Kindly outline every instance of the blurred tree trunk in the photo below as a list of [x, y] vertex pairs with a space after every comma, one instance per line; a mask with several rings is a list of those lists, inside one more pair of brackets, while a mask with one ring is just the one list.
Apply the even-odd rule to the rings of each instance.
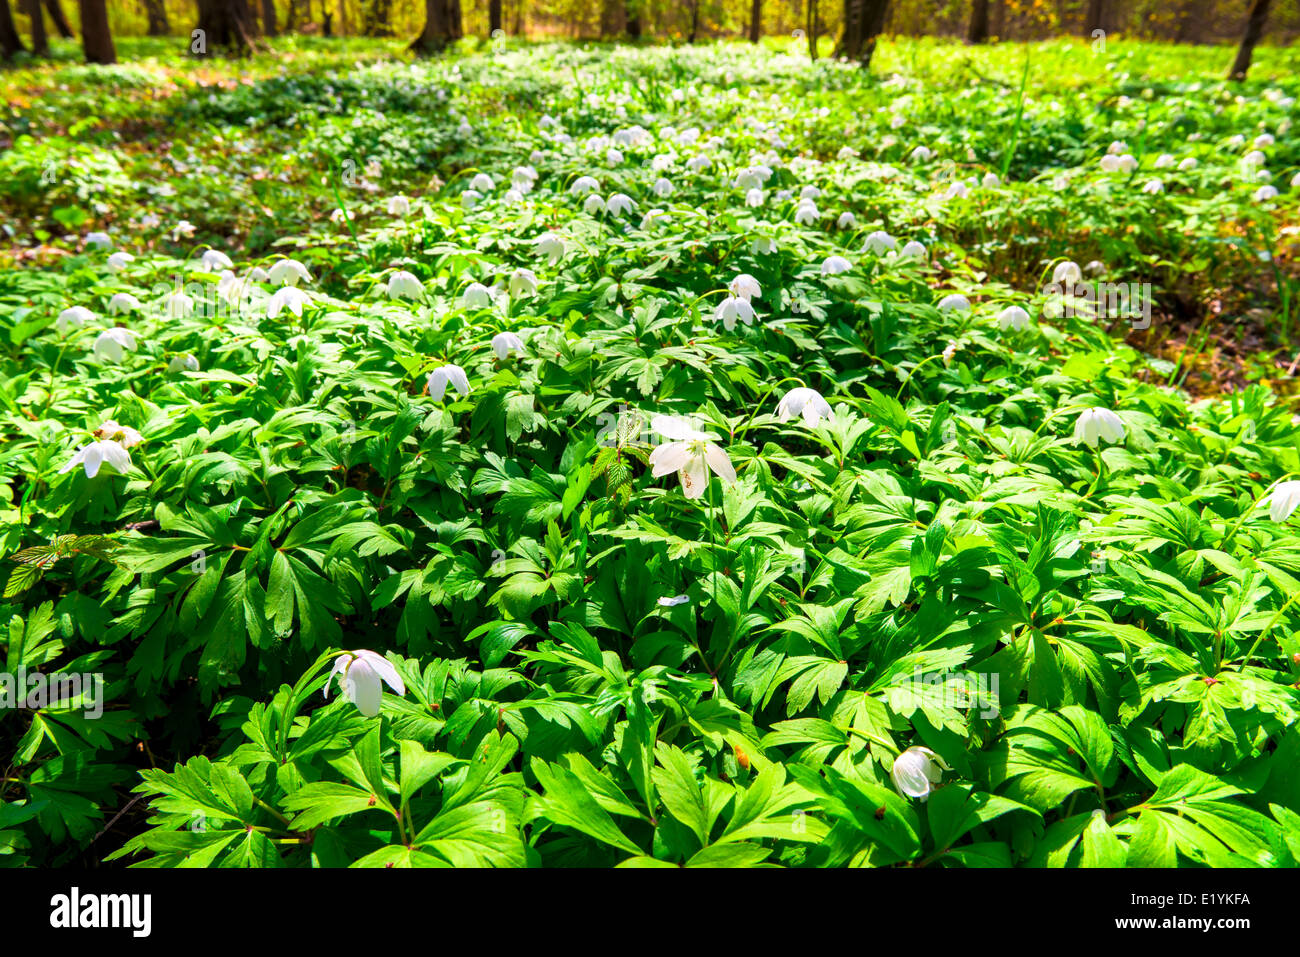
[[488, 8], [489, 18], [489, 36], [493, 35], [496, 31], [503, 29], [502, 16], [502, 0], [489, 0]]
[[843, 55], [858, 61], [865, 68], [870, 65], [878, 37], [883, 30], [888, 10], [888, 0], [844, 0], [844, 31], [842, 40], [839, 45]]
[[289, 33], [293, 31], [297, 25], [298, 19], [297, 0], [289, 0], [284, 24], [285, 32]]
[[1083, 34], [1084, 38], [1092, 38], [1094, 32], [1103, 29], [1103, 21], [1105, 13], [1105, 0], [1089, 0], [1084, 19]]
[[79, 0], [79, 6], [84, 56], [88, 63], [103, 64], [111, 64], [116, 62], [116, 55], [108, 20], [105, 0]]
[[262, 32], [265, 37], [273, 37], [277, 36], [278, 30], [276, 19], [276, 12], [274, 0], [262, 0]]
[[599, 35], [603, 39], [616, 35], [619, 31], [617, 20], [621, 9], [621, 0], [603, 0], [600, 12]]
[[60, 37], [66, 39], [72, 39], [75, 35], [64, 13], [58, 0], [45, 0], [45, 7]]
[[691, 11], [691, 25], [689, 37], [689, 43], [694, 44], [697, 39], [699, 23], [699, 0], [692, 0]]
[[421, 34], [412, 42], [410, 49], [419, 56], [427, 56], [443, 52], [449, 44], [460, 37], [460, 10], [458, 0], [425, 0], [426, 20]]
[[[204, 49], [196, 55], [207, 56], [219, 48], [251, 49], [254, 28], [247, 0], [198, 0], [199, 17], [196, 30], [203, 32]], [[88, 0], [82, 0], [83, 7]]]
[[[167, 18], [165, 3], [161, 0], [142, 0], [147, 19], [147, 35], [153, 37], [166, 36], [170, 30]], [[57, 0], [52, 0], [52, 4], [57, 4]]]
[[762, 13], [762, 0], [752, 0], [751, 9], [751, 16], [748, 34], [748, 38], [751, 43], [758, 43], [760, 38]]
[[624, 0], [626, 31], [630, 39], [636, 40], [640, 38], [642, 31], [641, 12], [638, 0]]
[[807, 0], [806, 23], [806, 35], [810, 60], [817, 61], [817, 41], [818, 37], [817, 6], [816, 0]]
[[994, 0], [991, 28], [992, 35], [1000, 40], [1006, 36], [1006, 0]]
[[0, 51], [6, 59], [18, 52], [26, 50], [17, 32], [8, 0], [0, 0]]
[[989, 0], [973, 0], [972, 9], [967, 38], [968, 44], [983, 44], [988, 42], [989, 36]]
[[40, 0], [22, 0], [22, 5], [29, 17], [32, 54], [39, 56], [47, 56], [49, 52], [48, 39], [45, 27]]
[[1229, 73], [1229, 79], [1240, 81], [1244, 80], [1250, 66], [1255, 46], [1262, 37], [1267, 20], [1271, 0], [1252, 0], [1246, 24], [1235, 60]]

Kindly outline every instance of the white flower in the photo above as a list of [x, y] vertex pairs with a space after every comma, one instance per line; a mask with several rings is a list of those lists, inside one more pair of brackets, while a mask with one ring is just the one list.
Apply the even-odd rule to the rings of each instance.
[[518, 298], [536, 295], [538, 288], [538, 280], [535, 274], [530, 270], [521, 268], [514, 271], [509, 280], [509, 292], [512, 297]]
[[728, 331], [734, 330], [738, 319], [747, 324], [752, 324], [755, 316], [753, 308], [748, 300], [737, 297], [726, 297], [715, 310], [715, 320], [721, 320]]
[[1099, 277], [1105, 274], [1106, 270], [1105, 264], [1098, 260], [1091, 260], [1083, 268], [1084, 273], [1092, 277]]
[[327, 698], [335, 675], [341, 674], [341, 684], [344, 695], [365, 717], [373, 717], [379, 714], [382, 700], [382, 683], [386, 683], [398, 695], [405, 695], [404, 683], [392, 663], [378, 653], [367, 650], [345, 652], [336, 660], [323, 689]]
[[971, 307], [969, 300], [962, 294], [953, 293], [942, 298], [937, 305], [938, 310], [946, 312], [949, 311], [969, 311]]
[[249, 270], [247, 279], [251, 282], [270, 282], [270, 275], [266, 270], [259, 266], [255, 266]]
[[125, 475], [131, 467], [131, 459], [125, 447], [120, 442], [109, 439], [103, 439], [89, 444], [77, 451], [74, 455], [60, 470], [60, 474], [68, 472], [79, 465], [83, 466], [87, 477], [94, 478], [103, 464], [107, 463], [113, 471]]
[[401, 195], [391, 196], [387, 201], [386, 208], [389, 215], [399, 218], [404, 218], [410, 215], [411, 211], [411, 205], [409, 199]]
[[1175, 164], [1175, 157], [1167, 152], [1158, 156], [1154, 163], [1154, 169], [1164, 169], [1173, 167]]
[[1128, 145], [1123, 141], [1113, 141], [1108, 148], [1108, 154], [1117, 155], [1128, 152]]
[[622, 193], [615, 193], [610, 196], [606, 206], [607, 211], [614, 216], [620, 216], [633, 210], [636, 204], [630, 197]]
[[493, 350], [499, 360], [504, 361], [511, 351], [522, 352], [525, 345], [518, 335], [512, 332], [506, 331], [495, 335], [491, 342]]
[[182, 220], [174, 226], [172, 231], [173, 241], [178, 243], [182, 236], [187, 237], [191, 237], [194, 235], [196, 228], [193, 224], [186, 220]]
[[1100, 166], [1103, 171], [1108, 173], [1117, 172], [1120, 168], [1120, 158], [1112, 154], [1105, 154], [1100, 161]]
[[1011, 329], [1019, 331], [1026, 327], [1030, 318], [1028, 312], [1021, 307], [1013, 305], [1007, 307], [999, 313], [998, 318], [999, 328], [1003, 330]]
[[461, 307], [467, 309], [480, 309], [489, 307], [491, 303], [491, 295], [489, 289], [481, 283], [473, 282], [463, 291], [461, 299]]
[[928, 748], [917, 746], [906, 750], [895, 759], [891, 771], [891, 778], [898, 793], [903, 796], [926, 801], [933, 790], [933, 785], [939, 782], [942, 776], [940, 769], [951, 770], [942, 758]]
[[224, 269], [229, 269], [233, 268], [233, 263], [229, 257], [224, 253], [215, 249], [208, 249], [203, 254], [201, 258], [201, 264], [205, 272], [217, 272]]
[[677, 471], [685, 498], [696, 499], [703, 497], [710, 469], [728, 484], [735, 484], [736, 473], [724, 450], [713, 442], [719, 437], [715, 434], [694, 430], [690, 423], [677, 417], [660, 415], [652, 419], [650, 428], [671, 441], [657, 446], [651, 453], [649, 459], [653, 476], [657, 478]]
[[733, 182], [734, 188], [748, 191], [762, 186], [772, 175], [772, 170], [768, 167], [759, 165], [749, 167], [739, 173]]
[[944, 195], [945, 199], [962, 198], [967, 198], [969, 194], [969, 189], [967, 185], [964, 181], [958, 180], [950, 184]]
[[1252, 150], [1243, 156], [1241, 160], [1242, 165], [1247, 166], [1261, 166], [1265, 165], [1267, 160], [1266, 156], [1262, 151], [1256, 150]]
[[900, 251], [900, 256], [925, 260], [927, 257], [927, 251], [925, 246], [917, 241], [913, 240], [906, 243]]
[[756, 208], [762, 206], [765, 200], [765, 192], [761, 189], [756, 187], [750, 189], [746, 192], [745, 201], [746, 205], [752, 208]]
[[494, 188], [494, 183], [492, 179], [488, 174], [479, 172], [470, 181], [469, 188], [482, 194], [489, 192]]
[[1099, 440], [1114, 443], [1122, 441], [1125, 436], [1125, 428], [1119, 417], [1112, 411], [1102, 408], [1090, 408], [1083, 411], [1077, 419], [1074, 434], [1074, 444], [1083, 443], [1094, 449], [1098, 447]]
[[651, 187], [653, 193], [659, 197], [668, 197], [674, 190], [673, 184], [668, 179], [660, 177]]
[[686, 165], [688, 170], [694, 173], [698, 173], [709, 166], [711, 162], [708, 156], [696, 155], [687, 160]]
[[545, 232], [534, 241], [534, 245], [538, 252], [546, 257], [549, 265], [556, 265], [565, 256], [565, 245], [562, 239], [552, 232]]
[[1270, 509], [1270, 516], [1273, 521], [1280, 523], [1286, 521], [1296, 510], [1300, 503], [1300, 481], [1293, 480], [1280, 483], [1273, 491], [1260, 505], [1268, 504]]
[[837, 228], [848, 230], [856, 227], [856, 216], [850, 211], [845, 211], [837, 218]]
[[611, 147], [606, 150], [606, 163], [611, 166], [619, 166], [624, 162], [625, 157], [623, 152], [616, 148]]
[[778, 402], [777, 413], [779, 421], [786, 422], [796, 415], [800, 415], [809, 427], [816, 426], [821, 419], [830, 417], [831, 409], [828, 403], [820, 393], [810, 388], [800, 387], [791, 390]]
[[1151, 179], [1142, 186], [1142, 192], [1154, 195], [1162, 193], [1164, 189], [1163, 182], [1159, 179]]
[[733, 296], [749, 301], [753, 298], [762, 296], [761, 287], [758, 281], [750, 274], [743, 273], [736, 276], [728, 285]]
[[426, 390], [435, 401], [441, 401], [449, 382], [461, 396], [468, 396], [470, 389], [467, 374], [459, 365], [447, 364], [434, 369], [428, 376]]
[[95, 313], [83, 306], [74, 306], [60, 312], [56, 320], [56, 330], [61, 335], [66, 334], [69, 328], [82, 328], [86, 323], [95, 320]]
[[1178, 170], [1183, 171], [1189, 171], [1195, 169], [1198, 165], [1198, 161], [1193, 157], [1187, 157], [1178, 164]]
[[856, 158], [860, 155], [859, 151], [852, 147], [849, 146], [845, 146], [840, 148], [837, 154], [837, 159], [843, 161]]
[[930, 160], [934, 154], [927, 146], [918, 146], [910, 153], [910, 159], [916, 162], [924, 162]]
[[86, 237], [86, 244], [90, 246], [94, 246], [98, 248], [109, 248], [113, 245], [112, 240], [106, 232], [89, 232]]
[[1275, 139], [1272, 134], [1264, 133], [1256, 137], [1252, 145], [1257, 148], [1257, 149], [1274, 145]]
[[669, 217], [665, 210], [657, 208], [648, 211], [643, 216], [639, 227], [643, 230], [656, 223], [669, 221]]
[[814, 202], [810, 200], [801, 200], [797, 206], [794, 215], [794, 219], [797, 224], [808, 225], [814, 224], [817, 220], [819, 216], [819, 212]]
[[866, 249], [873, 254], [879, 256], [896, 247], [897, 243], [894, 237], [883, 231], [878, 230], [870, 233], [866, 238]]
[[194, 299], [180, 289], [177, 289], [167, 297], [164, 303], [164, 310], [167, 317], [175, 319], [187, 317], [192, 314], [194, 307]]
[[585, 193], [599, 190], [599, 182], [593, 177], [584, 175], [579, 177], [570, 185], [569, 190], [571, 194], [576, 196]]
[[1275, 198], [1279, 195], [1277, 188], [1271, 185], [1265, 185], [1256, 190], [1253, 194], [1253, 198], [1255, 202], [1264, 202]]
[[687, 603], [691, 599], [685, 594], [671, 597], [661, 597], [657, 599], [657, 605], [661, 607], [672, 607]]
[[814, 200], [818, 198], [822, 195], [822, 190], [815, 186], [811, 185], [805, 185], [800, 192], [800, 200]]
[[169, 361], [168, 370], [169, 374], [174, 374], [184, 371], [198, 371], [200, 367], [197, 359], [192, 354], [176, 355]]
[[755, 255], [771, 255], [775, 253], [778, 247], [776, 241], [770, 237], [758, 236], [750, 244], [751, 253]]
[[824, 276], [831, 276], [841, 274], [852, 270], [852, 264], [844, 257], [837, 255], [831, 255], [824, 260], [821, 266], [821, 274]]
[[513, 187], [505, 191], [502, 197], [503, 202], [507, 205], [516, 205], [524, 200], [524, 194], [519, 190]]
[[996, 173], [988, 172], [983, 177], [981, 183], [984, 188], [989, 189], [994, 189], [1000, 185], [1000, 180]]
[[1300, 187], [1300, 173], [1297, 173], [1292, 179], [1290, 185], [1293, 187]]
[[403, 270], [398, 270], [391, 275], [387, 283], [386, 290], [389, 299], [405, 298], [414, 299], [421, 299], [424, 294], [424, 288], [420, 280], [410, 272]]
[[100, 334], [96, 339], [92, 347], [94, 355], [101, 360], [117, 363], [122, 361], [127, 350], [134, 351], [136, 347], [136, 341], [134, 336], [129, 330], [119, 327], [113, 327]]
[[143, 307], [138, 299], [131, 294], [119, 292], [113, 295], [110, 299], [108, 305], [108, 311], [113, 315], [132, 310], [139, 310]]
[[583, 208], [586, 213], [593, 216], [597, 215], [604, 211], [606, 207], [604, 200], [597, 194], [593, 193], [588, 195], [583, 204]]
[[463, 209], [471, 211], [482, 197], [481, 193], [472, 189], [466, 189], [461, 194], [460, 199], [460, 203]]
[[522, 192], [528, 192], [533, 186], [538, 178], [538, 172], [531, 166], [521, 166], [515, 168], [512, 172], [511, 176], [512, 184], [516, 189]]
[[301, 263], [292, 259], [281, 259], [272, 265], [267, 275], [270, 283], [278, 285], [296, 286], [300, 280], [309, 283], [313, 281], [306, 267]]
[[114, 272], [120, 272], [126, 269], [129, 264], [134, 261], [135, 257], [133, 255], [123, 251], [119, 251], [111, 254], [106, 261], [109, 269]]
[[1119, 157], [1118, 162], [1119, 169], [1124, 172], [1131, 172], [1138, 168], [1138, 161], [1130, 154], [1125, 154]]
[[267, 314], [269, 318], [275, 318], [283, 309], [287, 308], [296, 316], [301, 317], [304, 306], [310, 303], [311, 299], [309, 294], [292, 286], [285, 286], [276, 291], [271, 297], [267, 306]]
[[1058, 264], [1053, 271], [1052, 283], [1067, 286], [1072, 286], [1082, 280], [1082, 273], [1079, 266], [1074, 261], [1065, 261]]

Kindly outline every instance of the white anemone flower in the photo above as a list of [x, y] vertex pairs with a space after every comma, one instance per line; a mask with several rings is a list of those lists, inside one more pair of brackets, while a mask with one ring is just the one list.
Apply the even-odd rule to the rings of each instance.
[[779, 402], [777, 408], [777, 416], [780, 422], [787, 422], [796, 415], [801, 416], [806, 425], [810, 427], [816, 426], [822, 418], [830, 418], [831, 408], [825, 398], [818, 391], [805, 387], [791, 389]]
[[605, 157], [607, 165], [616, 167], [622, 164], [625, 159], [624, 153], [620, 150], [614, 147], [607, 148]]
[[492, 348], [497, 358], [502, 361], [506, 360], [511, 351], [522, 352], [524, 348], [524, 343], [518, 335], [512, 332], [504, 331], [494, 336], [491, 342]]
[[164, 313], [168, 318], [177, 319], [190, 316], [194, 310], [195, 300], [181, 289], [177, 289], [164, 300]]
[[460, 203], [463, 209], [467, 210], [471, 210], [475, 208], [482, 196], [481, 192], [471, 189], [466, 189], [460, 195]]
[[291, 259], [281, 259], [272, 265], [267, 273], [268, 281], [275, 285], [296, 286], [299, 281], [310, 283], [313, 279], [307, 269], [301, 262]]
[[965, 312], [971, 310], [971, 305], [967, 297], [961, 294], [953, 293], [942, 298], [937, 305], [938, 309], [943, 312], [956, 311]]
[[1177, 169], [1180, 171], [1187, 171], [1194, 170], [1198, 165], [1198, 161], [1193, 157], [1188, 157], [1179, 162]]
[[202, 254], [201, 264], [205, 272], [218, 272], [222, 270], [233, 268], [233, 262], [224, 252], [214, 249], [208, 249]]
[[634, 210], [636, 205], [634, 201], [628, 196], [622, 193], [615, 193], [610, 196], [605, 208], [612, 216], [621, 216]]
[[1240, 161], [1243, 166], [1264, 166], [1268, 160], [1266, 156], [1261, 150], [1252, 150], [1244, 155]]
[[545, 232], [534, 241], [534, 245], [538, 253], [546, 257], [549, 265], [555, 265], [565, 256], [565, 242], [558, 236], [552, 232]]
[[925, 260], [928, 254], [925, 246], [917, 241], [913, 240], [906, 243], [900, 251], [900, 255], [905, 257]]
[[1052, 283], [1071, 287], [1082, 280], [1082, 272], [1078, 264], [1072, 261], [1065, 261], [1056, 265], [1053, 272]]
[[473, 177], [468, 187], [482, 194], [489, 192], [494, 188], [494, 183], [492, 179], [488, 174], [480, 172]]
[[301, 317], [304, 306], [310, 303], [311, 299], [310, 295], [304, 291], [291, 286], [285, 286], [276, 291], [269, 300], [267, 306], [267, 314], [269, 318], [275, 318], [280, 312], [286, 308], [296, 316]]
[[538, 290], [538, 280], [535, 274], [530, 270], [521, 268], [514, 271], [511, 276], [508, 283], [509, 293], [513, 298], [520, 298], [526, 296], [535, 296]]
[[906, 797], [926, 801], [933, 790], [933, 786], [941, 780], [943, 770], [952, 770], [942, 758], [928, 748], [917, 746], [906, 750], [895, 759], [891, 771], [891, 778], [898, 793]]
[[967, 185], [964, 181], [958, 180], [950, 184], [944, 195], [945, 199], [962, 198], [967, 198], [969, 195], [969, 189]]
[[1171, 154], [1165, 153], [1159, 155], [1153, 164], [1155, 169], [1165, 169], [1174, 167], [1175, 163], [1175, 157]]
[[130, 331], [121, 327], [113, 327], [101, 333], [96, 339], [92, 347], [94, 355], [102, 361], [118, 363], [122, 361], [127, 351], [134, 351], [136, 347], [136, 339]]
[[814, 202], [810, 200], [801, 200], [797, 206], [794, 215], [794, 219], [797, 224], [804, 225], [810, 225], [815, 224], [819, 216], [819, 212]]
[[667, 197], [673, 193], [674, 187], [669, 179], [661, 177], [651, 187], [653, 193], [659, 197]]
[[774, 254], [778, 248], [776, 241], [770, 237], [759, 236], [754, 239], [750, 245], [751, 254], [768, 256]]
[[711, 164], [709, 157], [702, 155], [697, 155], [687, 159], [686, 166], [690, 172], [697, 173], [710, 166]]
[[859, 158], [860, 154], [858, 150], [849, 146], [845, 146], [840, 148], [837, 154], [837, 159], [843, 161]]
[[130, 263], [134, 261], [135, 257], [131, 254], [123, 251], [119, 251], [111, 254], [107, 260], [107, 265], [110, 270], [114, 272], [120, 272], [126, 269]]
[[426, 390], [435, 401], [442, 401], [449, 383], [462, 396], [469, 396], [470, 388], [466, 372], [459, 365], [447, 364], [434, 369], [427, 377]]
[[524, 194], [519, 190], [513, 187], [505, 191], [502, 196], [502, 200], [505, 205], [512, 206], [523, 202], [524, 198]]
[[1269, 200], [1274, 199], [1279, 195], [1277, 188], [1271, 185], [1265, 185], [1256, 190], [1253, 194], [1253, 198], [1255, 202], [1265, 202]]
[[577, 196], [585, 193], [599, 190], [599, 183], [593, 176], [585, 175], [577, 178], [569, 187], [569, 192], [573, 195]]
[[86, 307], [78, 305], [61, 311], [56, 320], [56, 330], [61, 335], [66, 334], [70, 328], [82, 328], [86, 323], [94, 321], [96, 317], [94, 313]]
[[850, 211], [846, 211], [841, 213], [837, 220], [837, 228], [845, 230], [856, 228], [856, 216]]
[[870, 233], [866, 238], [865, 246], [868, 251], [877, 256], [881, 255], [897, 247], [897, 243], [894, 237], [884, 231], [878, 230]]
[[398, 270], [391, 275], [387, 283], [386, 292], [390, 299], [407, 298], [415, 300], [424, 297], [424, 287], [420, 280], [410, 272], [403, 270]]
[[1027, 327], [1030, 317], [1027, 311], [1020, 306], [1012, 305], [1002, 310], [998, 316], [998, 324], [1000, 329], [1005, 330], [1009, 329], [1020, 331]]
[[538, 177], [537, 171], [531, 166], [521, 166], [516, 168], [512, 171], [511, 178], [512, 186], [521, 192], [529, 192], [535, 184]]
[[1163, 182], [1159, 179], [1151, 179], [1144, 184], [1141, 189], [1143, 193], [1154, 195], [1161, 194], [1164, 190]]
[[176, 355], [169, 361], [168, 370], [169, 374], [176, 374], [185, 371], [198, 371], [200, 367], [198, 360], [192, 354]]
[[382, 701], [382, 684], [386, 684], [399, 695], [405, 695], [404, 683], [392, 663], [378, 653], [367, 650], [343, 652], [335, 662], [323, 690], [327, 698], [335, 675], [339, 675], [344, 696], [366, 717], [374, 717], [379, 714]]
[[1255, 138], [1252, 145], [1257, 149], [1261, 149], [1265, 147], [1274, 145], [1275, 139], [1273, 135], [1268, 133], [1263, 133]]
[[736, 473], [725, 451], [714, 442], [719, 438], [716, 434], [695, 430], [687, 420], [672, 416], [658, 415], [651, 420], [651, 429], [671, 441], [655, 447], [649, 458], [653, 476], [657, 478], [677, 471], [685, 497], [689, 499], [699, 499], [704, 495], [710, 469], [728, 484], [736, 483]]
[[489, 308], [492, 302], [490, 290], [483, 283], [473, 282], [463, 290], [461, 298], [461, 307], [467, 309], [476, 309]]
[[1300, 481], [1293, 480], [1280, 483], [1260, 505], [1268, 504], [1270, 511], [1270, 518], [1275, 522], [1285, 522], [1300, 506]]
[[1118, 156], [1109, 153], [1101, 157], [1099, 164], [1102, 171], [1109, 173], [1117, 172], [1120, 168], [1120, 162]]
[[59, 470], [61, 474], [70, 471], [79, 465], [83, 466], [87, 477], [94, 478], [100, 470], [102, 465], [107, 464], [113, 472], [124, 475], [131, 469], [131, 457], [121, 442], [108, 439], [103, 439], [91, 443], [78, 450], [68, 462]]
[[761, 188], [755, 187], [748, 190], [745, 197], [745, 202], [748, 207], [755, 208], [762, 206], [765, 201], [765, 193]]
[[386, 208], [389, 215], [399, 218], [404, 218], [410, 215], [411, 211], [411, 205], [409, 199], [401, 195], [391, 196], [387, 201]]
[[715, 320], [722, 321], [728, 332], [734, 330], [738, 319], [748, 325], [753, 323], [755, 315], [754, 309], [749, 301], [743, 298], [732, 296], [723, 299], [715, 311]]
[[910, 159], [915, 162], [924, 162], [930, 160], [934, 155], [932, 150], [925, 146], [918, 146], [910, 153]]
[[120, 292], [113, 295], [110, 299], [108, 305], [108, 310], [110, 314], [116, 315], [124, 312], [140, 310], [143, 306], [138, 299], [129, 293]]
[[588, 215], [595, 216], [605, 211], [606, 207], [606, 203], [599, 194], [592, 193], [587, 196], [583, 204], [583, 209]]
[[821, 189], [813, 185], [807, 185], [801, 188], [800, 195], [800, 200], [815, 200], [821, 197], [822, 193]]
[[658, 208], [647, 211], [643, 216], [640, 223], [640, 227], [643, 231], [650, 226], [655, 224], [669, 221], [670, 217], [665, 210]]
[[995, 173], [989, 172], [982, 177], [981, 184], [985, 189], [992, 189], [997, 188], [1000, 184], [1000, 179]]
[[659, 607], [674, 607], [690, 602], [689, 596], [684, 594], [670, 597], [661, 597], [656, 600]]
[[1098, 447], [1099, 441], [1114, 443], [1122, 441], [1125, 436], [1125, 428], [1121, 420], [1113, 411], [1103, 408], [1090, 408], [1083, 411], [1076, 421], [1073, 444], [1083, 443], [1094, 449]]
[[172, 237], [174, 242], [179, 242], [181, 237], [193, 237], [196, 230], [195, 225], [186, 220], [181, 220], [172, 228]]
[[89, 232], [86, 237], [86, 244], [101, 249], [110, 248], [113, 244], [111, 237], [105, 232]]
[[749, 301], [753, 298], [762, 296], [761, 285], [751, 274], [743, 273], [737, 276], [727, 285], [733, 296]]
[[853, 265], [844, 257], [837, 255], [831, 255], [825, 259], [821, 265], [821, 274], [824, 276], [829, 276], [838, 275], [850, 271]]

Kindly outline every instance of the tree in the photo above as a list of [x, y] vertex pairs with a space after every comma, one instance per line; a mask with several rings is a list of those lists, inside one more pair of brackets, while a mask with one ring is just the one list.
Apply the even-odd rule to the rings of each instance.
[[502, 0], [489, 0], [488, 6], [489, 24], [489, 37], [502, 29]]
[[252, 47], [255, 30], [247, 0], [198, 0], [199, 17], [196, 30], [200, 32], [203, 43], [202, 48], [194, 51], [197, 55], [205, 56], [220, 48], [234, 48], [242, 51]]
[[983, 44], [988, 42], [989, 36], [989, 0], [973, 0], [972, 10], [967, 37], [967, 43], [972, 44]]
[[692, 0], [691, 13], [691, 24], [688, 42], [693, 45], [697, 39], [699, 27], [699, 8], [700, 4], [699, 0]]
[[761, 0], [752, 0], [751, 9], [751, 16], [749, 25], [748, 38], [751, 43], [758, 43], [760, 38], [762, 6]]
[[630, 39], [635, 40], [640, 38], [642, 31], [640, 0], [625, 0], [625, 15], [626, 31]]
[[40, 0], [22, 0], [30, 21], [30, 30], [32, 50], [33, 54], [39, 56], [47, 56], [49, 52], [47, 32], [46, 33]]
[[277, 35], [276, 11], [274, 0], [262, 0], [262, 34], [267, 37], [273, 37]]
[[143, 0], [147, 21], [147, 36], [166, 36], [170, 31], [164, 0]]
[[64, 39], [70, 39], [74, 38], [74, 33], [64, 13], [58, 0], [45, 0], [45, 6], [57, 33]]
[[863, 68], [869, 67], [878, 37], [883, 31], [888, 10], [888, 0], [844, 0], [844, 31], [839, 47], [843, 55], [858, 61]]
[[105, 0], [79, 0], [79, 6], [84, 56], [88, 63], [101, 64], [111, 64], [116, 62], [116, 54], [108, 20]]
[[1236, 57], [1228, 75], [1231, 80], [1244, 81], [1251, 63], [1254, 48], [1262, 36], [1266, 23], [1271, 0], [1253, 0], [1248, 15], [1242, 38]]
[[8, 0], [0, 0], [0, 52], [7, 59], [17, 53], [26, 50], [17, 32]]
[[1105, 0], [1089, 0], [1083, 23], [1083, 37], [1092, 39], [1095, 32], [1103, 29], [1103, 22], [1105, 14]]
[[806, 34], [810, 59], [814, 61], [817, 59], [818, 25], [816, 0], [807, 0], [806, 29]]
[[425, 56], [440, 53], [451, 43], [458, 39], [463, 35], [460, 23], [460, 9], [459, 0], [425, 0], [426, 20], [422, 31], [409, 48], [418, 55]]

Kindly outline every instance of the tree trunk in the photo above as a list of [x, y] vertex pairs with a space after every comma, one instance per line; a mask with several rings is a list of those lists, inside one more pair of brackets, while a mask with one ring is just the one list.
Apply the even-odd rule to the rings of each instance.
[[489, 24], [489, 36], [491, 36], [503, 28], [502, 5], [502, 0], [489, 0], [488, 6]]
[[64, 39], [72, 39], [75, 35], [60, 5], [58, 0], [45, 0], [45, 7], [58, 35]]
[[426, 22], [420, 35], [412, 42], [410, 49], [418, 55], [425, 56], [440, 53], [458, 37], [457, 25], [453, 27], [453, 17], [459, 21], [459, 3], [454, 0], [425, 0]]
[[252, 47], [253, 25], [247, 0], [198, 0], [199, 17], [196, 30], [201, 32], [203, 40], [203, 51], [197, 55], [209, 55], [218, 48], [233, 48], [241, 51]]
[[688, 43], [694, 44], [697, 40], [699, 23], [699, 0], [693, 0], [691, 10], [691, 26]]
[[105, 0], [79, 0], [83, 47], [86, 62], [97, 64], [112, 64], [116, 62], [116, 55], [108, 20]]
[[275, 37], [278, 33], [276, 18], [276, 10], [274, 0], [262, 0], [262, 34], [267, 37]]
[[47, 56], [49, 52], [48, 39], [45, 27], [40, 0], [22, 0], [23, 6], [29, 17], [32, 52], [38, 56]]
[[817, 0], [807, 0], [806, 27], [806, 35], [810, 60], [815, 61], [817, 57], [818, 26], [817, 21]]
[[25, 49], [17, 32], [8, 0], [0, 0], [0, 51], [6, 59]]
[[602, 39], [614, 36], [619, 32], [618, 17], [621, 12], [621, 0], [603, 0], [600, 11], [599, 34]]
[[869, 67], [876, 46], [877, 38], [883, 30], [888, 10], [888, 0], [844, 0], [844, 33], [840, 45], [843, 55], [858, 61], [863, 68]]
[[1235, 60], [1229, 73], [1229, 80], [1244, 81], [1251, 63], [1254, 48], [1263, 35], [1271, 0], [1253, 0], [1250, 9], [1240, 45]]
[[[164, 0], [142, 0], [147, 19], [147, 35], [153, 37], [166, 36], [170, 31]], [[58, 0], [52, 0], [54, 4]]]
[[1091, 39], [1095, 31], [1102, 30], [1105, 11], [1105, 0], [1089, 0], [1084, 19], [1083, 32], [1083, 37]]
[[625, 15], [626, 31], [630, 39], [635, 40], [641, 38], [642, 28], [639, 0], [625, 0]]
[[748, 33], [748, 38], [751, 43], [758, 43], [760, 38], [761, 27], [762, 4], [761, 0], [752, 0], [751, 9], [751, 16]]
[[968, 44], [983, 44], [988, 42], [989, 36], [989, 0], [973, 0], [972, 9], [967, 38]]

